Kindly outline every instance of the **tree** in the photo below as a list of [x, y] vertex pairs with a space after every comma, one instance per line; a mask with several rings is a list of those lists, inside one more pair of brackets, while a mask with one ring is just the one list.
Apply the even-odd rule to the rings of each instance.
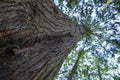
[[0, 3], [0, 80], [53, 80], [58, 71], [61, 66], [61, 65], [68, 54], [75, 45], [82, 37], [85, 32], [85, 31], [82, 26], [80, 26], [76, 23], [72, 21], [64, 14], [54, 5], [53, 0], [24, 0], [26, 1], [20, 0], [1, 0]]
[[[72, 6], [72, 8], [68, 5], [71, 1], [71, 5], [74, 1], [75, 0], [62, 0], [64, 1], [70, 1], [68, 2], [65, 3], [67, 4], [63, 6], [67, 8], [62, 8], [62, 6], [59, 7], [64, 10], [67, 14], [71, 16], [72, 19], [79, 23], [81, 23], [87, 28], [86, 32], [87, 30], [86, 34], [82, 40], [78, 43], [77, 48], [71, 52], [66, 59], [63, 64], [55, 80], [70, 80], [68, 79], [76, 80], [80, 79], [81, 80], [98, 80], [96, 79], [102, 80], [100, 79], [107, 80], [113, 80], [111, 79], [119, 80], [120, 74], [120, 64], [117, 62], [119, 62], [120, 50], [120, 20], [119, 7], [120, 9], [119, 4], [117, 0], [79, 0], [79, 3], [76, 4]], [[83, 51], [84, 55], [82, 56], [78, 56], [80, 51]], [[116, 2], [118, 5], [119, 6], [116, 6]], [[78, 62], [78, 57], [80, 58]], [[75, 64], [77, 63], [78, 65]]]

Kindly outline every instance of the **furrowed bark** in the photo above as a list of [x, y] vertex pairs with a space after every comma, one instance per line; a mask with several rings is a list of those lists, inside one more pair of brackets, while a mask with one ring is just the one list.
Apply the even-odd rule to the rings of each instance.
[[85, 31], [82, 26], [80, 26], [76, 23], [72, 21], [56, 7], [52, 1], [53, 0], [29, 0], [29, 1], [22, 3], [24, 2], [0, 2], [0, 80], [53, 80], [53, 79], [59, 70], [64, 60], [71, 50], [75, 45], [82, 37], [85, 32]]

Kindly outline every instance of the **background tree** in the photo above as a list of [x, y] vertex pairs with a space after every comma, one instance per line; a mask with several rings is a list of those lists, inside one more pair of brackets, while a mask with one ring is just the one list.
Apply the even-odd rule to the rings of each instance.
[[[86, 34], [82, 40], [82, 41], [79, 42], [77, 46], [71, 53], [65, 61], [61, 68], [57, 77], [56, 76], [56, 80], [69, 80], [69, 74], [71, 78], [72, 76], [72, 80], [97, 80], [95, 79], [104, 80], [108, 79], [111, 80], [119, 80], [120, 74], [119, 70], [120, 68], [119, 60], [120, 52], [120, 46], [119, 48], [120, 42], [120, 19], [119, 8], [120, 10], [119, 4], [117, 0], [79, 0], [77, 4], [71, 4], [76, 2], [73, 1], [72, 3], [71, 0], [62, 0], [63, 2], [64, 4], [59, 4], [57, 5], [61, 7], [59, 8], [63, 10], [64, 14], [65, 13], [71, 17], [71, 19], [83, 25], [86, 30]], [[83, 51], [83, 56], [78, 56], [79, 52]], [[75, 70], [73, 74], [71, 76], [71, 72], [74, 70]], [[75, 67], [77, 61], [77, 68]], [[80, 58], [78, 63], [78, 57]]]

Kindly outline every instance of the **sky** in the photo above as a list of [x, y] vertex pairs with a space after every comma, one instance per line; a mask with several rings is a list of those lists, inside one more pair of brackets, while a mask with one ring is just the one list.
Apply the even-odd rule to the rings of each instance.
[[[108, 72], [112, 74], [110, 75], [118, 74], [119, 73], [120, 75], [120, 64], [117, 63], [117, 58], [120, 57], [120, 54], [116, 54], [115, 52], [115, 57], [112, 58], [110, 57], [107, 58], [108, 62], [108, 63], [110, 66], [115, 65], [113, 66], [117, 66], [119, 67], [115, 70], [111, 70]], [[120, 23], [120, 14], [118, 14], [117, 13], [116, 18], [115, 20], [111, 20], [108, 22], [111, 22], [113, 24], [117, 22]], [[117, 34], [116, 37], [120, 42], [120, 26], [118, 25], [119, 26], [114, 26], [116, 27], [118, 31], [117, 32], [118, 36]], [[106, 46], [107, 44], [105, 40], [104, 43], [103, 41], [101, 45], [105, 47], [107, 48], [105, 49], [111, 49], [109, 48], [113, 47], [115, 46], [108, 44], [110, 45]], [[96, 18], [97, 14], [96, 16], [96, 11], [94, 8], [93, 11], [91, 15], [92, 16], [92, 20], [90, 21], [92, 21]], [[73, 15], [76, 17], [79, 17], [79, 13], [75, 13], [70, 15], [74, 16]], [[106, 31], [107, 35], [113, 34], [113, 31]], [[106, 23], [104, 22], [100, 22], [100, 25], [101, 27], [105, 25]], [[58, 0], [54, 0], [55, 4], [58, 5], [59, 5]], [[100, 49], [102, 50], [98, 49], [99, 52], [100, 50], [102, 54], [104, 51], [105, 50]], [[82, 47], [84, 46], [78, 46], [77, 50], [78, 48], [78, 50]], [[97, 10], [98, 10], [98, 11], [102, 9], [100, 6]], [[64, 11], [62, 12], [67, 12], [64, 10], [68, 10], [65, 8], [63, 8]], [[96, 31], [96, 33], [102, 33], [100, 31]], [[64, 5], [66, 5], [67, 4], [64, 0]], [[82, 44], [80, 43], [81, 41], [77, 44], [80, 45]], [[111, 11], [114, 13], [116, 13], [116, 11]], [[94, 41], [93, 44], [96, 44]], [[86, 2], [89, 0], [85, 0]], [[107, 26], [109, 26], [108, 24]], [[97, 40], [99, 40], [98, 38]], [[89, 64], [88, 62], [87, 64]]]

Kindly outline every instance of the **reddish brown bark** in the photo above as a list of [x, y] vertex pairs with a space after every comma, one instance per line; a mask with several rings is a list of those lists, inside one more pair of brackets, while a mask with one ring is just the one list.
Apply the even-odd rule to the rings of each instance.
[[73, 22], [55, 6], [52, 0], [31, 0], [29, 1], [24, 3], [8, 2], [10, 3], [4, 2], [0, 3], [0, 80], [53, 80], [53, 79], [59, 70], [60, 67], [64, 60], [71, 50], [75, 45], [82, 37], [85, 31], [84, 31], [83, 27], [80, 26], [74, 22]]

